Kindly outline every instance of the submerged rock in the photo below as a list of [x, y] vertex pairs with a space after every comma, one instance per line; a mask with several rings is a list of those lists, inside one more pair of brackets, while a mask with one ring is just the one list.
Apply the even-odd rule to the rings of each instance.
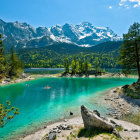
[[74, 113], [70, 111], [70, 115], [72, 116], [73, 114]]

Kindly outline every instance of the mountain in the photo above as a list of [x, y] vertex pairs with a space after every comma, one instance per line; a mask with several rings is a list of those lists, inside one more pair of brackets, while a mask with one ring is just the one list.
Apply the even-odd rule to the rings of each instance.
[[120, 41], [121, 39], [118, 35], [113, 32], [109, 27], [96, 27], [90, 23], [88, 22], [84, 22], [78, 25], [74, 25], [67, 23], [62, 26], [61, 25], [57, 25], [50, 28], [42, 27], [35, 28], [30, 25], [26, 23], [21, 23], [17, 21], [15, 22], [6, 22], [2, 20], [0, 20], [0, 33], [3, 34], [3, 39], [6, 47], [9, 47], [14, 46], [17, 48], [38, 48], [56, 44], [63, 43], [71, 44], [86, 47], [98, 45], [98, 44], [110, 41]]
[[104, 42], [111, 41], [119, 41], [122, 39], [109, 28], [107, 27], [96, 27], [91, 24], [92, 23], [87, 22], [83, 22], [83, 23], [74, 26], [74, 25], [66, 23], [66, 24], [62, 26], [58, 25], [55, 26], [50, 28], [50, 32], [52, 33], [52, 37], [58, 41], [62, 40], [64, 42], [74, 43], [78, 45], [85, 46], [93, 46]]

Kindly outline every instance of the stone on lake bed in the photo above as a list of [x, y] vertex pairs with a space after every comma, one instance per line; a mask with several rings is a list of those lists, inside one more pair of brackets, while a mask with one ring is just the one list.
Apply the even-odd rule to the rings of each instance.
[[73, 112], [70, 111], [70, 115], [73, 115]]

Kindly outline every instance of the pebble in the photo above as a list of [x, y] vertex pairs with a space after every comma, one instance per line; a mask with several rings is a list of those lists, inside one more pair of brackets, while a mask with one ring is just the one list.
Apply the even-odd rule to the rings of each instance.
[[115, 124], [117, 123], [112, 120], [109, 121], [113, 124]]
[[138, 132], [138, 130], [137, 129], [133, 129], [132, 132]]
[[124, 131], [128, 131], [128, 129], [124, 129]]

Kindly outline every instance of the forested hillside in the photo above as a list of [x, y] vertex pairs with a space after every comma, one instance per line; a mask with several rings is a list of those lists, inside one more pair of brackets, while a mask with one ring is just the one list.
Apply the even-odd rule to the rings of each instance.
[[121, 41], [117, 42], [107, 42], [100, 44], [96, 46], [90, 47], [80, 47], [76, 45], [64, 43], [59, 43], [54, 45], [46, 46], [48, 47], [36, 48], [26, 48], [18, 50], [17, 49], [17, 53], [25, 65], [26, 68], [37, 68], [42, 67], [47, 68], [54, 67], [52, 68], [59, 67], [63, 67], [64, 63], [64, 58], [68, 58], [68, 59], [71, 63], [71, 60], [75, 57], [84, 61], [84, 59], [88, 59], [88, 60], [92, 65], [94, 68], [95, 60], [96, 59], [98, 59], [100, 67], [111, 68], [119, 68], [120, 66], [117, 62], [118, 53], [120, 49], [120, 47], [122, 43]]

